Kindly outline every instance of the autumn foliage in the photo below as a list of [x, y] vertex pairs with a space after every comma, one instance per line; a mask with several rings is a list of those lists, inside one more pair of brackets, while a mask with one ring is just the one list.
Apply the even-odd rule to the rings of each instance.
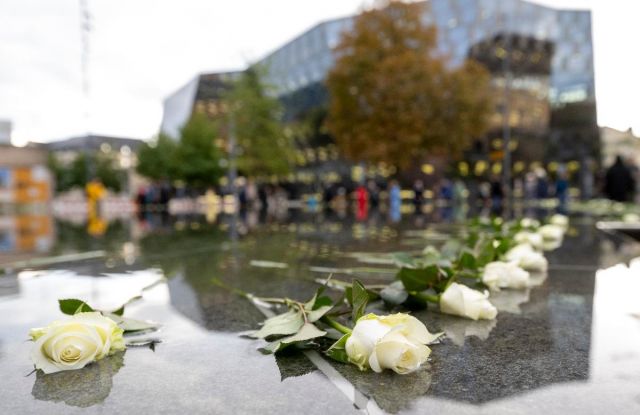
[[451, 68], [445, 57], [438, 55], [436, 47], [436, 29], [422, 24], [424, 3], [404, 3], [392, 0], [373, 10], [367, 11], [355, 18], [353, 31], [344, 32], [341, 41], [335, 50], [336, 62], [326, 81], [330, 94], [328, 126], [343, 154], [354, 161], [377, 162], [384, 161], [403, 167], [420, 158], [435, 153], [458, 154], [468, 147], [471, 139], [485, 133], [492, 108], [489, 92], [489, 74], [480, 64], [468, 60], [460, 67]]

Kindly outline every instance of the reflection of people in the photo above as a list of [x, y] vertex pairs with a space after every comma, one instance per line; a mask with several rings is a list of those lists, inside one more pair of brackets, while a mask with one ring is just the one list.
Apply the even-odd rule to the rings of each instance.
[[78, 370], [66, 371], [45, 375], [40, 370], [36, 374], [36, 379], [31, 392], [35, 399], [44, 401], [63, 402], [68, 405], [85, 408], [102, 402], [109, 396], [112, 386], [112, 378], [123, 365], [124, 353], [117, 353], [112, 356], [107, 357]]
[[401, 217], [401, 190], [399, 185], [396, 180], [392, 180], [390, 184], [389, 191], [390, 215], [392, 222], [398, 222]]
[[558, 171], [558, 177], [555, 184], [555, 192], [561, 209], [563, 209], [566, 205], [568, 197], [568, 190], [569, 186], [568, 179], [568, 175], [563, 165]]
[[605, 186], [604, 190], [605, 194], [609, 199], [622, 202], [627, 201], [631, 201], [633, 197], [633, 192], [635, 187], [635, 183], [630, 170], [624, 163], [621, 156], [617, 156], [615, 162], [608, 170], [605, 177]]

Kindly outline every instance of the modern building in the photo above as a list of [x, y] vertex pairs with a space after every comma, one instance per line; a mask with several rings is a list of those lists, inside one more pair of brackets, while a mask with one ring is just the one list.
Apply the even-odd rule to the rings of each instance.
[[134, 192], [141, 182], [141, 178], [135, 173], [135, 167], [137, 162], [136, 153], [138, 149], [145, 141], [138, 139], [96, 135], [85, 135], [47, 143], [42, 145], [64, 166], [70, 165], [80, 154], [89, 155], [101, 154], [113, 161], [113, 167], [126, 173], [126, 181], [125, 188], [130, 192]]
[[0, 144], [4, 144], [7, 145], [11, 144], [12, 125], [11, 121], [5, 120], [0, 120]]
[[220, 101], [221, 96], [228, 88], [229, 82], [237, 77], [241, 72], [236, 72], [214, 73], [202, 74], [197, 76], [164, 100], [163, 107], [163, 117], [161, 125], [161, 131], [174, 138], [179, 137], [180, 130], [193, 114], [198, 113], [205, 114], [210, 117], [214, 117], [222, 115], [225, 110]]
[[[454, 67], [468, 58], [478, 59], [489, 68], [498, 99], [490, 133], [473, 147], [478, 166], [466, 166], [464, 171], [484, 173], [489, 165], [500, 166], [503, 130], [506, 118], [512, 134], [511, 147], [514, 152], [514, 170], [522, 172], [533, 166], [546, 166], [550, 161], [571, 162], [573, 167], [599, 159], [599, 133], [596, 122], [595, 92], [590, 11], [554, 8], [520, 0], [429, 0], [424, 2], [423, 21], [436, 27], [438, 35], [438, 49]], [[257, 62], [267, 68], [267, 79], [285, 106], [286, 119], [290, 121], [313, 117], [314, 111], [326, 105], [328, 96], [324, 82], [335, 61], [333, 50], [338, 44], [342, 33], [353, 29], [353, 16], [321, 22]], [[197, 92], [203, 87], [203, 76], [212, 77], [214, 73], [198, 77], [166, 100], [162, 130], [173, 134], [195, 109]], [[322, 147], [303, 148], [300, 155], [310, 164], [318, 164], [319, 152], [330, 153], [334, 150], [328, 145]], [[506, 73], [511, 78], [507, 102], [504, 98]]]
[[16, 147], [0, 143], [0, 205], [48, 204], [52, 195], [52, 178], [47, 165], [47, 150], [36, 146]]

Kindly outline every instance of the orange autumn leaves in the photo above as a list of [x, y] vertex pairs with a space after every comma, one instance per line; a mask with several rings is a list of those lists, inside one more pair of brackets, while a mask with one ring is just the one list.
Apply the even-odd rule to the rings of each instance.
[[472, 138], [483, 135], [488, 127], [488, 119], [493, 109], [489, 93], [489, 73], [478, 63], [470, 61], [452, 69], [446, 59], [436, 53], [436, 28], [424, 26], [421, 19], [423, 3], [403, 3], [394, 0], [384, 7], [362, 13], [354, 21], [354, 30], [344, 32], [340, 43], [335, 50], [336, 63], [326, 80], [330, 95], [328, 126], [343, 154], [354, 161], [389, 162], [403, 168], [415, 160], [434, 152], [455, 155], [468, 148]]

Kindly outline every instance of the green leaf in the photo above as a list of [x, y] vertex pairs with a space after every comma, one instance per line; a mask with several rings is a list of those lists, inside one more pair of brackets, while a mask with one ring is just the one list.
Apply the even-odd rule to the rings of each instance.
[[404, 303], [407, 299], [409, 295], [404, 286], [402, 281], [395, 281], [384, 288], [380, 292], [380, 298], [387, 303], [394, 305], [398, 305]]
[[490, 262], [494, 261], [496, 254], [496, 250], [493, 245], [493, 238], [492, 237], [488, 238], [482, 238], [478, 241], [474, 250], [476, 254], [476, 267], [482, 267]]
[[436, 285], [443, 277], [440, 268], [436, 265], [430, 265], [420, 269], [402, 268], [398, 273], [397, 277], [403, 284], [406, 290], [410, 292], [414, 292], [423, 291]]
[[318, 320], [331, 310], [333, 307], [333, 305], [324, 305], [308, 313], [307, 314], [307, 320], [312, 323]]
[[142, 298], [141, 294], [133, 297], [124, 303], [122, 306], [115, 310], [110, 313], [120, 316], [124, 315], [125, 307], [128, 305], [133, 302]]
[[261, 329], [247, 335], [250, 337], [255, 338], [264, 338], [277, 335], [290, 335], [298, 332], [304, 323], [304, 319], [300, 311], [289, 310], [285, 313], [266, 319]]
[[369, 294], [364, 286], [361, 282], [357, 280], [353, 280], [352, 289], [352, 316], [353, 322], [357, 322], [359, 318], [363, 316], [366, 307], [369, 301]]
[[415, 260], [408, 254], [404, 252], [399, 252], [391, 254], [392, 259], [396, 266], [400, 268], [405, 267], [411, 267], [415, 266]]
[[349, 363], [348, 356], [346, 350], [346, 342], [351, 335], [350, 333], [344, 335], [337, 341], [325, 352], [327, 356], [339, 362], [345, 363]]
[[326, 287], [324, 284], [323, 286], [319, 287], [313, 297], [308, 302], [304, 304], [304, 309], [308, 312], [318, 308], [325, 305], [331, 304], [331, 299], [328, 297], [322, 295]]
[[297, 333], [270, 343], [261, 350], [268, 354], [275, 353], [293, 344], [304, 342], [326, 335], [327, 333], [319, 329], [313, 323], [304, 323]]
[[102, 314], [114, 321], [119, 327], [123, 329], [125, 333], [130, 332], [136, 332], [150, 330], [154, 330], [158, 329], [159, 325], [155, 323], [130, 318], [122, 317], [118, 315], [111, 313], [104, 313]]
[[95, 310], [83, 301], [78, 299], [60, 299], [58, 301], [61, 312], [68, 315], [72, 315], [83, 312], [90, 312]]
[[470, 252], [468, 250], [464, 250], [461, 254], [458, 260], [458, 266], [463, 269], [470, 269], [472, 270], [477, 268], [476, 259], [474, 255]]

